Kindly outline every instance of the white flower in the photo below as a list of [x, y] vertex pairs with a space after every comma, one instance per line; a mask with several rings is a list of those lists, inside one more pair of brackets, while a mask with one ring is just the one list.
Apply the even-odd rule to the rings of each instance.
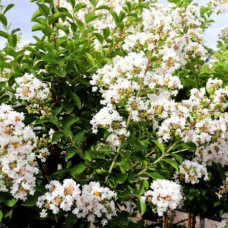
[[178, 181], [185, 181], [185, 183], [190, 183], [192, 184], [199, 183], [200, 179], [202, 179], [205, 181], [209, 180], [208, 173], [206, 168], [205, 165], [197, 163], [197, 162], [186, 160], [184, 160], [182, 164], [179, 167], [179, 171], [176, 171], [176, 173], [174, 175], [175, 180]]
[[0, 162], [2, 175], [1, 176], [1, 191], [8, 191], [17, 199], [25, 200], [28, 195], [33, 195], [35, 190], [36, 180], [35, 176], [39, 171], [37, 166], [35, 154], [33, 150], [37, 147], [37, 138], [31, 127], [27, 126], [23, 123], [24, 117], [23, 113], [19, 113], [13, 110], [10, 106], [2, 104], [0, 107], [0, 153]]
[[116, 210], [114, 201], [112, 199], [117, 195], [107, 187], [101, 187], [98, 182], [91, 182], [87, 185], [83, 186], [81, 191], [80, 187], [74, 180], [70, 179], [65, 179], [62, 184], [58, 181], [51, 181], [50, 184], [46, 185], [48, 192], [38, 198], [37, 205], [39, 208], [43, 208], [40, 214], [41, 217], [46, 217], [49, 210], [54, 214], [57, 214], [60, 210], [67, 211], [72, 211], [77, 218], [84, 218], [91, 222], [96, 222], [100, 221], [104, 227], [112, 217], [116, 215]]
[[25, 100], [27, 101], [42, 100], [46, 100], [50, 95], [49, 85], [46, 84], [42, 82], [31, 74], [26, 73], [23, 77], [19, 77], [15, 79], [16, 83], [14, 86], [15, 91], [16, 89], [16, 93], [15, 95], [17, 99]]
[[182, 194], [182, 190], [181, 186], [174, 182], [167, 180], [155, 180], [150, 186], [152, 190], [148, 190], [144, 195], [143, 200], [148, 202], [154, 206], [154, 207], [153, 211], [157, 213], [160, 217], [161, 216], [170, 209], [175, 209], [182, 204], [183, 197]]

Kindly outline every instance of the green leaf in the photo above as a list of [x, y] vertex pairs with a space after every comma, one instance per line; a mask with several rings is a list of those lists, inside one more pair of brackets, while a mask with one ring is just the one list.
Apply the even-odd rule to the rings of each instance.
[[128, 178], [128, 174], [126, 173], [125, 173], [118, 175], [117, 180], [117, 181], [119, 184], [123, 184], [127, 179]]
[[138, 198], [139, 209], [141, 214], [143, 215], [146, 211], [146, 203], [141, 200], [141, 197]]
[[109, 28], [105, 28], [103, 31], [103, 35], [106, 40], [109, 36], [110, 34], [110, 29]]
[[8, 41], [11, 47], [12, 46], [14, 49], [16, 47], [17, 43], [17, 35], [13, 34], [10, 34], [8, 37]]
[[2, 31], [0, 31], [0, 36], [5, 38], [8, 39], [8, 34], [6, 32]]
[[0, 211], [0, 222], [1, 222], [3, 217], [3, 213], [1, 209]]
[[85, 28], [85, 26], [82, 21], [76, 18], [75, 19], [75, 20], [81, 32], [83, 32]]
[[96, 5], [96, 0], [89, 0], [95, 8]]
[[0, 98], [0, 103], [5, 103], [9, 101], [10, 99], [11, 98], [7, 95], [4, 96]]
[[79, 118], [77, 117], [71, 116], [67, 118], [63, 123], [63, 127], [64, 131], [66, 131], [70, 130], [71, 126], [75, 123], [79, 121]]
[[139, 195], [141, 195], [147, 191], [149, 187], [149, 182], [147, 180], [143, 180], [140, 185], [140, 190]]
[[153, 140], [153, 141], [160, 150], [162, 153], [163, 154], [165, 154], [165, 148], [163, 143], [161, 143], [157, 140]]
[[49, 23], [50, 25], [55, 22], [60, 18], [64, 16], [66, 16], [66, 14], [62, 12], [58, 12], [54, 14], [49, 17]]
[[7, 24], [7, 18], [2, 14], [0, 14], [0, 21], [6, 28]]
[[10, 4], [4, 9], [3, 14], [6, 14], [10, 9], [14, 7], [14, 4]]
[[65, 177], [68, 172], [66, 169], [61, 169], [59, 170], [58, 170], [53, 173], [53, 177], [57, 179], [61, 179]]
[[34, 24], [36, 25], [32, 26], [32, 30], [33, 32], [36, 31], [42, 30], [42, 31], [46, 36], [50, 36], [52, 33], [52, 29], [49, 27], [45, 25], [41, 24]]
[[70, 228], [74, 227], [75, 223], [77, 222], [77, 218], [75, 214], [71, 213], [67, 216], [66, 221], [66, 223], [64, 227], [66, 228]]
[[64, 134], [61, 132], [58, 131], [54, 132], [54, 133], [52, 137], [52, 142], [53, 144], [57, 142]]
[[119, 18], [116, 12], [112, 10], [110, 12], [114, 19], [116, 24], [118, 25], [120, 21], [119, 22]]
[[86, 152], [85, 150], [85, 158], [84, 156], [85, 160], [91, 161], [92, 159], [91, 154], [91, 150], [87, 150]]
[[42, 15], [40, 11], [38, 10], [36, 10], [32, 16], [31, 21], [32, 21], [38, 17]]
[[69, 94], [71, 98], [75, 104], [78, 109], [80, 110], [82, 107], [82, 105], [80, 99], [77, 94], [71, 91], [69, 91]]
[[161, 161], [163, 161], [169, 164], [174, 168], [177, 170], [179, 170], [179, 165], [176, 163], [177, 162], [172, 159], [166, 158]]
[[177, 161], [181, 164], [183, 162], [183, 158], [180, 156], [176, 154], [171, 154], [175, 159]]
[[59, 106], [61, 107], [56, 107], [53, 111], [53, 115], [56, 116], [61, 113], [61, 112], [63, 108], [63, 106]]
[[44, 4], [39, 4], [39, 9], [42, 14], [46, 17], [48, 16], [50, 11], [48, 7]]
[[75, 46], [79, 46], [84, 43], [87, 42], [87, 38], [77, 38], [74, 42]]
[[103, 9], [107, 10], [111, 10], [110, 9], [109, 7], [105, 5], [102, 5], [98, 7], [94, 10], [96, 11], [97, 10], [105, 10]]
[[1, 89], [6, 86], [6, 82], [2, 82], [4, 81], [0, 82], [0, 89]]
[[87, 24], [95, 19], [97, 16], [95, 13], [91, 12], [85, 15], [85, 20]]
[[5, 200], [5, 205], [9, 207], [12, 207], [16, 204], [17, 200], [16, 199], [13, 199], [9, 200]]
[[220, 205], [221, 205], [221, 201], [217, 201], [213, 203], [213, 206], [216, 207]]
[[74, 156], [77, 152], [77, 149], [74, 147], [72, 146], [68, 148], [66, 152], [65, 159], [68, 160]]
[[164, 178], [160, 173], [156, 172], [151, 172], [153, 173], [147, 172], [143, 173], [155, 180], [160, 179], [164, 179]]
[[74, 135], [73, 139], [76, 145], [80, 145], [84, 140], [85, 136], [85, 131], [80, 131], [80, 132], [75, 135]]
[[66, 77], [66, 70], [56, 70], [56, 74], [61, 77]]
[[27, 201], [24, 201], [21, 205], [26, 207], [30, 207], [35, 206], [38, 198], [41, 194], [37, 194], [37, 193], [34, 195], [27, 196], [29, 197], [25, 200]]
[[73, 167], [70, 172], [73, 178], [74, 176], [74, 178], [82, 174], [86, 169], [87, 168], [85, 164], [81, 163], [82, 164], [79, 164]]
[[91, 64], [94, 68], [96, 65], [97, 65], [92, 55], [88, 53], [86, 53], [86, 56], [88, 60]]
[[76, 12], [81, 9], [86, 7], [86, 4], [84, 3], [78, 3], [74, 9], [74, 12]]

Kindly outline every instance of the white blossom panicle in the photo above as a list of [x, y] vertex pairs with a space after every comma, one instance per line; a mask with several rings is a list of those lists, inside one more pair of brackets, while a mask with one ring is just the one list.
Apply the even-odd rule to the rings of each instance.
[[81, 190], [79, 185], [74, 180], [70, 179], [65, 179], [62, 184], [58, 181], [51, 181], [50, 184], [46, 185], [48, 192], [38, 198], [37, 206], [42, 209], [40, 216], [43, 217], [47, 217], [49, 210], [54, 214], [58, 214], [60, 210], [67, 211], [72, 211], [77, 218], [82, 218], [88, 221], [93, 223], [100, 222], [103, 226], [106, 225], [111, 218], [116, 215], [116, 210], [114, 201], [112, 199], [117, 195], [107, 187], [101, 187], [98, 182], [91, 182], [87, 185], [84, 185]]
[[[146, 121], [152, 121], [154, 128], [159, 129], [160, 140], [167, 141], [175, 134], [179, 135], [187, 141], [191, 132], [188, 131], [184, 136], [183, 132], [189, 124], [189, 119], [190, 115], [187, 104], [178, 104], [172, 100], [172, 97], [177, 95], [179, 90], [183, 88], [179, 77], [175, 76], [175, 71], [184, 66], [192, 58], [202, 60], [205, 58], [206, 50], [203, 45], [204, 41], [203, 29], [201, 27], [201, 21], [196, 15], [196, 7], [190, 4], [186, 9], [182, 8], [178, 8], [174, 5], [165, 6], [157, 3], [152, 3], [150, 9], [144, 9], [141, 17], [142, 21], [140, 28], [135, 23], [126, 29], [122, 48], [127, 52], [126, 56], [116, 56], [113, 60], [113, 64], [108, 63], [94, 74], [90, 83], [93, 87], [93, 91], [99, 91], [102, 96], [101, 104], [105, 106], [101, 111], [97, 113], [91, 122], [95, 134], [99, 127], [108, 127], [103, 119], [110, 115], [104, 115], [105, 109], [112, 109], [114, 114], [123, 107], [129, 114], [133, 122]], [[107, 141], [115, 149], [124, 138], [128, 137], [128, 132], [118, 120], [118, 127], [114, 131], [112, 127], [108, 130], [110, 134]], [[204, 135], [196, 136], [195, 141], [206, 141]], [[194, 99], [194, 104], [198, 107], [199, 99]], [[122, 136], [118, 134], [118, 130], [125, 133]], [[128, 117], [122, 117], [125, 121]], [[165, 121], [160, 125], [162, 119]], [[204, 95], [203, 91], [199, 91]]]
[[185, 183], [189, 183], [194, 184], [199, 183], [200, 179], [202, 179], [205, 181], [209, 180], [207, 169], [205, 166], [205, 165], [200, 164], [197, 162], [186, 160], [179, 166], [179, 171], [176, 171], [175, 175], [174, 173], [174, 179], [179, 182], [180, 181], [184, 181]]
[[167, 99], [167, 102], [161, 102], [154, 106], [152, 105], [149, 111], [152, 116], [152, 120], [156, 123], [155, 128], [158, 129], [158, 133], [160, 140], [166, 142], [172, 139], [177, 139], [182, 140], [185, 142], [193, 142], [197, 147], [196, 156], [198, 161], [201, 161], [210, 166], [214, 161], [224, 165], [228, 164], [228, 155], [227, 157], [228, 149], [227, 139], [228, 121], [228, 113], [225, 112], [228, 106], [228, 88], [223, 88], [223, 81], [216, 79], [209, 79], [206, 86], [206, 89], [192, 89], [190, 98], [179, 103]]
[[197, 148], [196, 153], [196, 160], [205, 162], [208, 165], [212, 165], [213, 161], [215, 163], [219, 163], [223, 166], [224, 166], [228, 165], [228, 136], [227, 134], [225, 139], [219, 139], [215, 142], [208, 145], [209, 146], [204, 146]]
[[100, 220], [103, 226], [106, 225], [111, 218], [116, 215], [116, 210], [114, 201], [112, 200], [116, 195], [117, 194], [109, 189], [109, 188], [100, 186], [100, 183], [96, 182], [90, 182], [89, 184], [82, 187], [82, 191], [81, 196], [77, 202], [76, 208], [72, 211], [78, 218], [84, 218], [86, 217], [88, 221], [94, 223]]
[[50, 90], [48, 85], [42, 82], [31, 74], [26, 73], [23, 77], [20, 77], [16, 78], [16, 84], [14, 87], [15, 91], [16, 89], [16, 93], [15, 95], [17, 99], [28, 101], [40, 101], [48, 99], [48, 98], [50, 95]]
[[224, 41], [228, 40], [228, 26], [227, 26], [223, 28], [222, 28], [219, 33], [218, 36], [219, 39]]
[[171, 209], [175, 209], [182, 204], [183, 199], [182, 190], [181, 186], [178, 184], [172, 181], [166, 180], [155, 180], [157, 181], [153, 181], [150, 187], [153, 190], [148, 190], [144, 195], [144, 197], [142, 197], [142, 200], [152, 204], [153, 210], [153, 212], [158, 213], [159, 216], [161, 216], [166, 212]]
[[47, 215], [48, 210], [50, 210], [53, 214], [57, 214], [60, 210], [61, 209], [65, 211], [71, 211], [79, 197], [80, 197], [81, 192], [79, 184], [77, 184], [74, 180], [70, 179], [65, 179], [62, 184], [58, 181], [51, 181], [50, 184], [46, 185], [46, 190], [47, 188], [48, 192], [38, 198], [37, 205], [39, 208], [43, 208], [42, 212], [40, 213], [41, 217], [46, 217]]
[[34, 150], [37, 145], [37, 138], [31, 127], [27, 126], [23, 123], [24, 117], [24, 113], [19, 113], [13, 110], [11, 106], [2, 104], [0, 107], [0, 171], [1, 169], [0, 175], [1, 183], [0, 187], [0, 191], [9, 191], [16, 199], [20, 199], [25, 200], [28, 195], [33, 195], [35, 190], [36, 180], [35, 176], [39, 170], [37, 166], [36, 157]]
[[216, 14], [223, 14], [227, 12], [228, 12], [228, 1], [226, 0], [209, 0], [210, 5], [211, 3], [212, 9]]

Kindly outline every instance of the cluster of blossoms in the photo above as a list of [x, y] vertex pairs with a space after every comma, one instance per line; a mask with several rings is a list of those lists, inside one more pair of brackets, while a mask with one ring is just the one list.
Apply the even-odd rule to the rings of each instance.
[[182, 181], [186, 182], [184, 183], [189, 183], [194, 184], [199, 183], [200, 179], [204, 178], [202, 179], [205, 181], [207, 181], [209, 179], [206, 167], [203, 165], [193, 161], [185, 160], [179, 167], [179, 171], [176, 172], [174, 176], [174, 179], [179, 182], [179, 180]]
[[222, 14], [228, 12], [228, 1], [226, 0], [209, 0], [209, 2], [211, 5], [213, 11], [217, 14]]
[[228, 219], [223, 219], [217, 226], [216, 228], [227, 228], [228, 226]]
[[126, 129], [126, 123], [116, 110], [114, 110], [110, 107], [105, 107], [99, 111], [100, 112], [96, 114], [91, 121], [91, 123], [93, 127], [93, 133], [97, 133], [98, 129], [98, 127], [103, 126], [101, 127], [107, 128], [110, 133], [106, 140], [111, 146], [114, 149], [119, 146], [120, 142], [120, 140], [125, 138], [129, 136], [129, 132]]
[[170, 209], [175, 209], [182, 204], [183, 198], [182, 193], [182, 189], [180, 185], [174, 182], [167, 180], [155, 180], [157, 181], [153, 181], [150, 187], [153, 190], [148, 190], [144, 195], [142, 198], [143, 201], [152, 204], [153, 209], [153, 213], [154, 212], [158, 213], [159, 216], [161, 216]]
[[[186, 64], [189, 59], [193, 58], [197, 58], [203, 59], [205, 55], [206, 51], [203, 45], [204, 39], [203, 29], [200, 26], [202, 21], [195, 16], [196, 8], [194, 5], [189, 5], [187, 9], [181, 8], [176, 8], [176, 5], [170, 4], [166, 6], [159, 4], [154, 4], [149, 9], [145, 9], [142, 14], [142, 19], [143, 31], [134, 28], [128, 29], [134, 33], [125, 38], [123, 48], [124, 50], [131, 51], [142, 47], [147, 50], [153, 51], [153, 57], [163, 60], [161, 71], [168, 67], [168, 72], [171, 73], [175, 70]], [[158, 45], [163, 43], [162, 47]]]
[[[206, 52], [202, 44], [204, 40], [203, 31], [200, 27], [201, 21], [195, 17], [195, 6], [190, 5], [186, 10], [180, 8], [174, 9], [173, 5], [165, 6], [158, 4], [153, 4], [150, 10], [145, 9], [142, 15], [143, 32], [133, 27], [130, 28], [123, 44], [123, 49], [129, 52], [125, 57], [117, 56], [113, 59], [113, 64], [107, 64], [93, 75], [91, 82], [94, 91], [99, 90], [102, 96], [101, 104], [105, 105], [108, 109], [112, 109], [111, 113], [117, 114], [118, 118], [123, 120], [117, 113], [122, 107], [126, 107], [126, 109], [130, 114], [131, 119], [136, 122], [149, 120], [153, 120], [154, 126], [158, 126], [158, 120], [153, 117], [162, 115], [163, 119], [167, 117], [162, 107], [163, 104], [171, 108], [175, 105], [175, 101], [171, 103], [171, 97], [176, 96], [179, 90], [183, 88], [179, 78], [173, 75], [174, 72], [186, 64], [190, 58], [196, 58], [203, 59]], [[107, 141], [115, 148], [128, 134], [123, 124], [118, 124], [116, 131], [111, 127], [109, 131], [111, 135]], [[103, 118], [111, 120], [107, 111], [104, 118], [104, 108], [92, 119], [91, 123], [96, 130], [98, 126], [108, 127], [103, 123]], [[117, 129], [126, 134], [117, 134]], [[114, 118], [113, 123], [117, 123]]]
[[224, 41], [228, 40], [228, 27], [223, 27], [225, 28], [221, 29], [218, 35], [218, 36], [220, 40], [224, 40]]
[[116, 210], [114, 201], [112, 199], [117, 195], [107, 187], [101, 187], [98, 182], [91, 182], [87, 185], [82, 186], [82, 190], [80, 189], [80, 185], [71, 179], [65, 179], [62, 184], [58, 181], [51, 181], [50, 184], [46, 185], [47, 192], [42, 196], [38, 198], [37, 205], [39, 208], [43, 208], [41, 213], [41, 217], [47, 217], [48, 210], [52, 212], [53, 214], [57, 214], [60, 210], [67, 211], [65, 212], [71, 211], [78, 218], [88, 219], [86, 220], [93, 223], [97, 222], [101, 222], [102, 226], [106, 225], [111, 218], [116, 215]]
[[25, 126], [23, 122], [24, 117], [23, 113], [19, 113], [15, 111], [9, 106], [4, 104], [0, 106], [0, 190], [5, 192], [9, 191], [16, 199], [20, 199], [25, 200], [29, 194], [32, 195], [34, 194], [35, 181], [36, 181], [35, 175], [39, 172], [36, 161], [36, 156], [34, 152], [33, 152], [36, 147], [37, 143], [37, 138], [31, 127]]
[[199, 160], [211, 165], [212, 161], [220, 163], [223, 165], [228, 165], [227, 152], [227, 145], [228, 114], [225, 112], [228, 106], [228, 102], [227, 98], [228, 94], [228, 89], [222, 87], [223, 83], [221, 80], [215, 79], [209, 79], [205, 89], [192, 89], [190, 98], [179, 103], [173, 101], [168, 99], [156, 107], [157, 112], [152, 119], [156, 122], [155, 126], [158, 130], [158, 133], [160, 140], [166, 142], [172, 138], [182, 140], [185, 142], [194, 142], [197, 146], [196, 156]]
[[34, 102], [33, 106], [36, 107], [37, 103], [48, 99], [50, 95], [50, 90], [48, 85], [42, 82], [31, 74], [26, 73], [23, 77], [19, 77], [15, 79], [16, 83], [14, 87], [15, 91], [16, 89], [16, 93], [15, 95], [17, 99], [22, 100], [28, 101], [30, 102]]

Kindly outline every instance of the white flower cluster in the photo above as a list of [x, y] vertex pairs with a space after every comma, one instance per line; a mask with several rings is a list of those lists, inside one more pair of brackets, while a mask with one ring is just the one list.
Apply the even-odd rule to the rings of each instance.
[[107, 187], [101, 187], [98, 182], [91, 182], [87, 185], [82, 186], [82, 190], [80, 189], [80, 185], [71, 179], [65, 179], [62, 184], [58, 181], [51, 181], [50, 184], [46, 185], [47, 192], [42, 196], [38, 198], [37, 205], [39, 208], [43, 208], [41, 213], [41, 217], [47, 217], [48, 210], [55, 214], [59, 213], [60, 210], [67, 211], [72, 211], [77, 218], [81, 218], [86, 219], [90, 222], [94, 223], [97, 222], [101, 222], [102, 226], [106, 225], [111, 218], [116, 215], [116, 210], [114, 201], [112, 199], [117, 195]]
[[[144, 9], [142, 16], [143, 31], [138, 32], [138, 29], [131, 28], [130, 30], [132, 34], [125, 38], [123, 48], [124, 50], [131, 51], [139, 48], [140, 46], [147, 50], [154, 51], [153, 56], [163, 61], [162, 65], [163, 69], [168, 68], [171, 74], [175, 70], [186, 64], [189, 59], [193, 58], [197, 58], [203, 59], [205, 56], [206, 50], [203, 45], [205, 40], [204, 37], [203, 30], [200, 26], [202, 21], [195, 16], [196, 7], [193, 5], [189, 5], [186, 10], [183, 8], [173, 8], [177, 6], [170, 4], [167, 6], [153, 3], [149, 9]], [[162, 47], [157, 48], [161, 42], [163, 43]]]
[[[120, 121], [123, 119], [119, 115], [115, 107], [119, 105], [120, 106], [126, 105], [129, 112], [131, 112], [131, 118], [135, 121], [139, 121], [144, 118], [143, 114], [151, 107], [150, 96], [139, 97], [138, 91], [143, 89], [149, 93], [156, 93], [162, 96], [164, 93], [177, 94], [176, 91], [182, 88], [179, 78], [175, 77], [170, 74], [160, 75], [158, 71], [157, 74], [152, 71], [148, 71], [148, 60], [143, 52], [137, 53], [133, 52], [125, 57], [118, 56], [113, 59], [114, 65], [109, 64], [105, 65], [102, 69], [98, 70], [97, 74], [94, 74], [90, 83], [94, 86], [92, 90], [96, 91], [99, 87], [99, 92], [102, 93], [103, 100], [101, 100], [101, 104], [106, 105], [106, 108], [102, 109], [95, 116], [91, 122], [93, 129], [97, 129], [97, 127], [111, 125], [109, 132], [113, 134], [108, 139], [112, 146], [119, 145], [118, 140], [120, 141], [124, 138], [119, 136], [123, 136], [128, 137], [128, 133], [125, 128], [125, 122], [116, 125], [116, 120]], [[109, 120], [108, 124], [103, 120], [108, 118]], [[115, 127], [112, 127], [111, 123], [114, 123]], [[115, 115], [117, 119], [113, 119], [114, 114]], [[114, 128], [117, 131], [113, 131]]]
[[111, 146], [114, 149], [119, 146], [120, 141], [121, 139], [129, 136], [129, 132], [126, 129], [126, 123], [116, 110], [115, 110], [110, 107], [105, 107], [99, 111], [93, 118], [90, 123], [92, 124], [93, 128], [93, 133], [97, 133], [98, 129], [98, 127], [102, 127], [107, 128], [110, 133], [110, 134], [106, 140], [107, 142], [111, 144]]
[[225, 27], [222, 29], [220, 31], [218, 35], [218, 36], [220, 40], [224, 40], [224, 41], [228, 40], [228, 26], [226, 27]]
[[[180, 105], [177, 109], [176, 103], [170, 99], [172, 96], [176, 96], [183, 87], [179, 78], [173, 75], [175, 71], [185, 65], [191, 59], [199, 58], [203, 59], [206, 52], [203, 46], [204, 37], [202, 28], [200, 28], [201, 22], [195, 15], [195, 6], [189, 5], [186, 10], [181, 8], [174, 8], [173, 5], [165, 6], [153, 3], [149, 9], [144, 9], [142, 16], [142, 31], [137, 29], [137, 25], [131, 27], [126, 31], [129, 33], [124, 40], [123, 49], [129, 52], [125, 57], [117, 56], [113, 59], [113, 64], [107, 64], [93, 75], [90, 83], [94, 86], [92, 91], [99, 91], [102, 95], [101, 103], [107, 107], [112, 109], [111, 113], [115, 113], [125, 106], [132, 120], [136, 122], [143, 121], [152, 120], [155, 128], [158, 128], [160, 119], [169, 117], [169, 112], [177, 110], [186, 114], [185, 118], [178, 118], [175, 124], [176, 118], [167, 119], [160, 132], [164, 140], [168, 140], [170, 136], [166, 131], [166, 125], [170, 125], [185, 128], [188, 112], [187, 108]], [[104, 116], [104, 108], [92, 119], [91, 123], [94, 129], [98, 127], [108, 127], [102, 123]], [[109, 131], [112, 136], [108, 138], [108, 142], [114, 147], [119, 145], [118, 141], [122, 141], [124, 137], [120, 137], [118, 133], [111, 128]], [[119, 130], [124, 132], [127, 138], [127, 132], [123, 124], [119, 126]]]
[[0, 190], [5, 192], [9, 191], [16, 199], [20, 199], [25, 200], [27, 197], [27, 195], [34, 195], [35, 182], [36, 180], [35, 176], [38, 172], [35, 153], [33, 152], [36, 147], [37, 142], [37, 138], [31, 127], [27, 126], [23, 123], [24, 117], [23, 113], [19, 113], [13, 110], [10, 106], [2, 104], [0, 107]]
[[228, 217], [227, 219], [223, 219], [217, 226], [216, 228], [227, 228], [228, 226]]
[[151, 186], [150, 186], [152, 190], [148, 190], [144, 195], [144, 197], [142, 197], [142, 200], [150, 203], [153, 207], [153, 212], [158, 213], [159, 216], [161, 216], [170, 209], [175, 209], [182, 204], [183, 198], [182, 193], [182, 189], [180, 185], [172, 181], [166, 180], [157, 180], [152, 182]]
[[210, 5], [211, 3], [212, 9], [216, 14], [222, 14], [228, 12], [228, 1], [226, 0], [209, 0]]
[[202, 179], [205, 181], [209, 180], [207, 169], [205, 166], [206, 165], [199, 164], [198, 162], [187, 160], [185, 160], [179, 167], [179, 171], [176, 171], [175, 175], [174, 173], [174, 179], [179, 182], [180, 181], [184, 181], [185, 183], [189, 183], [194, 184], [199, 183], [200, 179], [204, 178]]
[[17, 99], [28, 101], [40, 101], [48, 99], [49, 95], [50, 97], [50, 92], [49, 87], [48, 85], [42, 82], [31, 74], [26, 73], [23, 77], [19, 77], [15, 79], [16, 83], [14, 87], [15, 91], [16, 89], [16, 93], [15, 95]]
[[[167, 142], [170, 138], [183, 140], [185, 142], [194, 142], [198, 148], [196, 153], [197, 159], [204, 162], [209, 165], [213, 162], [218, 162], [224, 165], [228, 165], [228, 158], [227, 154], [228, 150], [228, 143], [227, 145], [228, 137], [227, 133], [228, 125], [228, 113], [225, 112], [228, 106], [228, 102], [227, 98], [228, 94], [228, 88], [222, 88], [223, 82], [217, 79], [209, 79], [206, 88], [199, 89], [192, 89], [190, 98], [179, 103], [174, 102], [173, 100], [167, 99], [156, 106], [152, 106], [154, 110], [152, 118], [155, 122], [154, 126], [158, 129], [159, 140]], [[206, 90], [209, 95], [206, 94]]]

